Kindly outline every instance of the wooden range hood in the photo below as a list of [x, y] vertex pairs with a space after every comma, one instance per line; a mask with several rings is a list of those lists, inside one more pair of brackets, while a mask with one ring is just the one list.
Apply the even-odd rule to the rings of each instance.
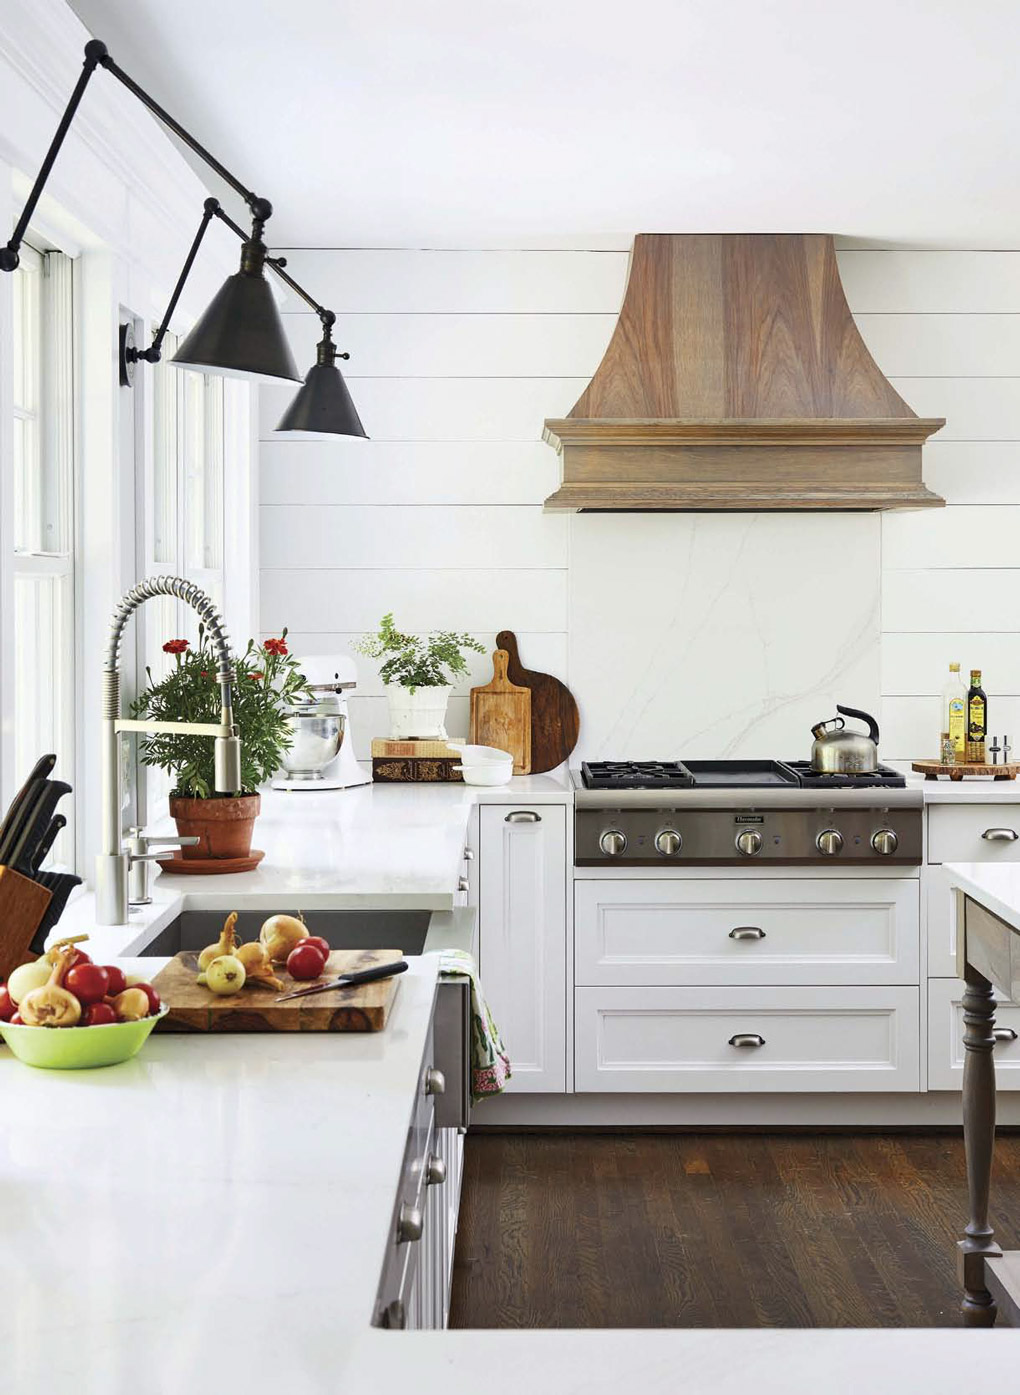
[[547, 419], [543, 436], [562, 456], [562, 484], [545, 506], [570, 510], [867, 510], [944, 505], [922, 482], [921, 445], [945, 420], [919, 418], [887, 382], [859, 335], [842, 290], [832, 236], [815, 234], [637, 235], [620, 318], [602, 363], [566, 419]]

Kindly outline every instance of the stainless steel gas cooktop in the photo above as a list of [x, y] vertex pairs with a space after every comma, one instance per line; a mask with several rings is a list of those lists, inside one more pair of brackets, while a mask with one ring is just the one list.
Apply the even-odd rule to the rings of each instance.
[[572, 774], [575, 787], [575, 864], [590, 867], [632, 866], [807, 865], [830, 868], [850, 864], [920, 864], [922, 851], [922, 795], [887, 765], [865, 775], [820, 776], [807, 762], [691, 760], [683, 762], [588, 762]]

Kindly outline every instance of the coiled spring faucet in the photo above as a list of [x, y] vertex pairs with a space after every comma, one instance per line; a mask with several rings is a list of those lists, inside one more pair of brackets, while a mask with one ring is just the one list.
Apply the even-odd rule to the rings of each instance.
[[[114, 614], [103, 666], [102, 750], [102, 850], [96, 861], [96, 921], [105, 925], [127, 923], [129, 906], [128, 886], [130, 865], [138, 855], [124, 849], [121, 822], [122, 789], [118, 737], [123, 732], [206, 735], [215, 738], [215, 788], [218, 793], [235, 794], [241, 790], [241, 745], [233, 714], [233, 668], [228, 637], [222, 620], [210, 598], [194, 584], [180, 577], [157, 577], [144, 580], [125, 594]], [[221, 693], [221, 712], [219, 724], [125, 719], [120, 716], [120, 645], [128, 619], [141, 604], [158, 596], [173, 596], [194, 607], [211, 639], [217, 661], [216, 677]]]

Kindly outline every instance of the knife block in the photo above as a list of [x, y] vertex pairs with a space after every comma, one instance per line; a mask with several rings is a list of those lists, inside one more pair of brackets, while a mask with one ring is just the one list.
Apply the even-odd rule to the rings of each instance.
[[5, 980], [14, 968], [30, 959], [29, 946], [51, 899], [51, 892], [34, 881], [6, 866], [0, 866], [0, 981]]

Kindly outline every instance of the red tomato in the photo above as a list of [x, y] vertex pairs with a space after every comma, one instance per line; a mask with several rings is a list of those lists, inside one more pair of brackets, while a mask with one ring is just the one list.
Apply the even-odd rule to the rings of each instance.
[[16, 1011], [16, 1005], [10, 996], [5, 986], [0, 991], [0, 1021], [7, 1022], [11, 1021]]
[[104, 968], [90, 962], [76, 965], [66, 974], [64, 985], [78, 1000], [84, 1006], [101, 1002], [109, 991], [109, 976]]
[[84, 963], [92, 963], [90, 956], [82, 950], [76, 946], [72, 946], [73, 956], [70, 961], [72, 968]]
[[286, 961], [287, 970], [296, 980], [310, 980], [320, 977], [325, 967], [326, 958], [320, 950], [306, 939], [300, 942], [291, 952]]
[[145, 993], [149, 1001], [149, 1015], [153, 1015], [159, 1011], [161, 1005], [161, 1001], [159, 996], [155, 989], [148, 982], [139, 982], [133, 986]]
[[127, 986], [126, 977], [123, 971], [119, 967], [108, 965], [104, 967], [109, 979], [109, 983], [108, 992], [109, 996], [115, 996], [124, 991]]
[[329, 959], [330, 947], [327, 940], [322, 937], [309, 935], [299, 943], [302, 945], [310, 945], [316, 947], [321, 953], [325, 959]]
[[16, 1013], [11, 1017], [10, 1021], [12, 1025], [24, 1025], [23, 1020], [20, 1013]]
[[87, 1026], [111, 1024], [117, 1022], [117, 1015], [112, 1006], [103, 1002], [93, 1002], [86, 1007], [81, 1018], [81, 1025]]

